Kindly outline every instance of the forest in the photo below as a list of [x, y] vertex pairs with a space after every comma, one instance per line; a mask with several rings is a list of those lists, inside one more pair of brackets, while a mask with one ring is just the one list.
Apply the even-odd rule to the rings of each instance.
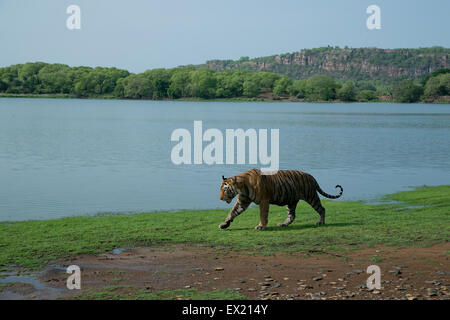
[[447, 102], [450, 95], [450, 68], [440, 68], [420, 79], [404, 79], [392, 85], [378, 85], [374, 82], [363, 80], [357, 81], [337, 79], [327, 75], [317, 74], [306, 79], [296, 80], [284, 75], [270, 72], [260, 72], [245, 70], [234, 70], [216, 71], [210, 68], [189, 66], [166, 69], [154, 69], [135, 74], [123, 69], [99, 67], [73, 67], [62, 64], [50, 64], [42, 62], [34, 62], [0, 68], [0, 96], [41, 96], [123, 99], [213, 99], [262, 100], [321, 101], [381, 101], [416, 102], [420, 101], [433, 102]]

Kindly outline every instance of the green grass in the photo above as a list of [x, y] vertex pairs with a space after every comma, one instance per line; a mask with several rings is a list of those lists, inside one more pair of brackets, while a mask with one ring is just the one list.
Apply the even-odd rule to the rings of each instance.
[[319, 215], [303, 202], [297, 207], [297, 218], [293, 224], [286, 228], [276, 227], [277, 223], [284, 221], [286, 214], [284, 207], [271, 206], [268, 227], [265, 231], [255, 231], [254, 227], [259, 221], [258, 207], [254, 207], [240, 215], [227, 230], [219, 230], [218, 224], [224, 220], [227, 210], [182, 211], [174, 213], [158, 212], [119, 216], [75, 217], [49, 220], [0, 223], [0, 268], [4, 269], [12, 265], [17, 265], [30, 269], [38, 269], [50, 261], [60, 258], [65, 258], [79, 254], [95, 254], [109, 251], [117, 247], [156, 246], [179, 243], [195, 243], [225, 251], [236, 250], [265, 255], [280, 252], [301, 252], [305, 253], [336, 252], [353, 248], [372, 247], [376, 245], [397, 246], [427, 246], [450, 241], [450, 185], [437, 187], [420, 187], [413, 191], [397, 193], [386, 197], [400, 202], [393, 204], [366, 205], [360, 202], [350, 202], [322, 201], [327, 211], [327, 225], [320, 227], [314, 227]]
[[109, 286], [111, 287], [106, 287], [101, 291], [89, 291], [75, 297], [75, 299], [90, 300], [170, 300], [174, 299], [191, 300], [234, 300], [245, 299], [245, 297], [232, 289], [209, 291], [200, 291], [196, 289], [180, 289], [148, 292], [144, 289], [139, 289], [126, 286]]
[[372, 262], [379, 263], [384, 261], [384, 258], [379, 256], [374, 256], [369, 260]]

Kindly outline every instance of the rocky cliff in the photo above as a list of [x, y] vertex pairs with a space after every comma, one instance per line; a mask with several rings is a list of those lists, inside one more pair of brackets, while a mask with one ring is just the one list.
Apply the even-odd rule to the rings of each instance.
[[304, 79], [316, 74], [323, 74], [332, 76], [338, 79], [357, 80], [379, 80], [386, 82], [408, 78], [421, 78], [428, 74], [436, 69], [450, 67], [450, 49], [439, 47], [412, 49], [350, 48], [325, 47], [314, 49], [306, 49], [296, 52], [252, 59], [244, 57], [238, 60], [212, 60], [203, 65], [217, 71], [234, 70], [267, 71], [286, 75], [295, 79]]

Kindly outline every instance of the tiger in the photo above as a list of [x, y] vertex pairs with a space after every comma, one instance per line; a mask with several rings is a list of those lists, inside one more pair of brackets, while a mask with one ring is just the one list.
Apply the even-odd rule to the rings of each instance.
[[287, 207], [288, 218], [277, 226], [286, 227], [294, 221], [296, 208], [299, 201], [304, 199], [320, 216], [320, 220], [316, 223], [317, 227], [325, 224], [325, 209], [322, 205], [317, 192], [326, 198], [335, 199], [339, 198], [343, 193], [343, 188], [337, 184], [335, 188], [341, 189], [338, 195], [329, 195], [322, 190], [313, 176], [305, 172], [294, 170], [279, 170], [273, 174], [264, 174], [258, 169], [252, 169], [229, 178], [222, 177], [222, 181], [219, 198], [229, 204], [237, 195], [237, 201], [222, 224], [218, 225], [220, 229], [224, 229], [228, 228], [235, 218], [246, 210], [252, 202], [259, 205], [260, 213], [260, 223], [254, 228], [257, 230], [264, 230], [267, 226], [268, 222], [269, 204]]

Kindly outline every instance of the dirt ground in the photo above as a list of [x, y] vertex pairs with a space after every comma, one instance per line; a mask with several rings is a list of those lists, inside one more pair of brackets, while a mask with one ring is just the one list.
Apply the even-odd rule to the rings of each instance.
[[[69, 299], [88, 291], [102, 291], [105, 286], [130, 286], [147, 290], [151, 292], [163, 290], [193, 288], [203, 291], [211, 291], [231, 288], [249, 299], [406, 299], [410, 300], [431, 299], [450, 299], [450, 269], [449, 256], [450, 244], [443, 244], [425, 248], [378, 247], [367, 249], [347, 251], [343, 256], [327, 254], [277, 254], [273, 256], [247, 255], [243, 253], [222, 253], [217, 249], [178, 245], [168, 248], [149, 248], [115, 249], [113, 253], [94, 255], [83, 255], [49, 266], [39, 273], [16, 276], [13, 272], [2, 279], [0, 283], [7, 284], [0, 292], [0, 299]], [[64, 270], [70, 265], [78, 265], [81, 269], [81, 290], [69, 290], [65, 287], [68, 274]], [[366, 272], [367, 267], [374, 264], [381, 268], [381, 290], [367, 290], [366, 281], [369, 276]]]

